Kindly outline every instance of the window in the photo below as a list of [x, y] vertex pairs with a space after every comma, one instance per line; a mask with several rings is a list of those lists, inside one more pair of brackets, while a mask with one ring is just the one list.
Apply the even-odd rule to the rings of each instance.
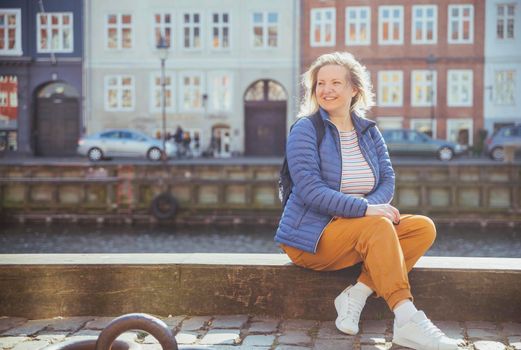
[[448, 70], [447, 85], [447, 105], [452, 107], [459, 106], [472, 106], [473, 102], [473, 70]]
[[312, 47], [329, 46], [334, 46], [336, 41], [336, 8], [316, 8], [311, 10], [311, 17], [310, 44]]
[[370, 7], [347, 7], [345, 17], [346, 15], [346, 45], [369, 45], [371, 40], [371, 12]]
[[403, 14], [404, 10], [403, 6], [379, 6], [379, 43], [382, 45], [395, 45], [403, 43]]
[[435, 44], [437, 41], [437, 5], [416, 5], [412, 7], [413, 18], [412, 21], [412, 44]]
[[448, 26], [449, 24], [448, 33], [448, 43], [458, 44], [473, 43], [473, 31], [474, 13], [474, 9], [473, 5], [449, 5], [448, 9], [449, 17]]
[[212, 13], [211, 17], [212, 19], [212, 25], [211, 40], [213, 49], [230, 49], [230, 15], [226, 12], [221, 13]]
[[200, 13], [196, 12], [185, 12], [183, 15], [183, 48], [188, 50], [191, 49], [202, 49], [201, 32], [201, 17]]
[[514, 39], [514, 33], [515, 11], [515, 4], [501, 4], [497, 6], [497, 39]]
[[278, 13], [274, 12], [253, 12], [253, 46], [256, 48], [272, 48], [278, 46]]
[[123, 49], [131, 49], [133, 44], [132, 33], [132, 15], [128, 14], [108, 14], [107, 17], [107, 48], [116, 50]]
[[203, 77], [202, 73], [198, 72], [182, 72], [180, 80], [180, 107], [181, 111], [186, 112], [194, 112], [203, 110]]
[[377, 117], [377, 123], [379, 128], [383, 130], [388, 129], [398, 129], [403, 128], [403, 117]]
[[378, 106], [402, 106], [403, 102], [403, 71], [379, 71], [378, 74]]
[[157, 13], [153, 16], [154, 18], [154, 39], [153, 43], [155, 48], [159, 43], [162, 36], [165, 41], [166, 46], [172, 49], [174, 44], [173, 40], [174, 36], [173, 34], [174, 26], [173, 19], [173, 15], [166, 13]]
[[22, 28], [21, 17], [21, 9], [0, 9], [0, 55], [22, 55], [21, 42], [21, 32]]
[[37, 13], [37, 52], [41, 53], [50, 52], [59, 52], [66, 53], [73, 52], [73, 14], [69, 12], [64, 13]]
[[469, 118], [470, 119], [447, 119], [447, 140], [457, 143], [461, 145], [473, 145], [473, 120]]
[[[151, 103], [150, 108], [151, 112], [162, 112], [162, 92], [161, 75], [159, 72], [151, 74], [151, 96], [150, 101]], [[165, 72], [165, 110], [168, 112], [173, 112], [175, 108], [175, 103], [174, 99], [175, 93], [175, 77], [173, 73], [169, 73]]]
[[422, 107], [423, 106], [431, 106], [436, 104], [436, 72], [427, 70], [413, 70], [411, 76], [412, 95], [411, 102], [412, 106]]
[[410, 128], [414, 130], [416, 130], [425, 134], [433, 138], [436, 138], [436, 120], [434, 119], [422, 118], [415, 118], [410, 120]]
[[134, 76], [123, 75], [105, 76], [105, 109], [108, 111], [130, 111], [134, 110], [135, 93], [134, 80]]
[[227, 111], [231, 110], [232, 104], [232, 94], [233, 90], [232, 79], [232, 74], [228, 72], [211, 72], [209, 75], [209, 85], [207, 90], [211, 92], [209, 95], [210, 100], [209, 109], [212, 111]]
[[496, 105], [515, 105], [515, 97], [514, 93], [516, 88], [516, 70], [502, 70], [495, 72], [494, 91], [494, 101]]

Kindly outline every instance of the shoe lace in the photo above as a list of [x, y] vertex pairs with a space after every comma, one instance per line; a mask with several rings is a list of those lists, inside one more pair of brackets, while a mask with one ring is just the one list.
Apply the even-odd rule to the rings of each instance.
[[418, 324], [421, 330], [426, 336], [436, 338], [440, 338], [446, 335], [428, 319], [424, 320], [423, 320], [419, 323]]
[[360, 320], [360, 315], [364, 306], [364, 303], [357, 298], [352, 296], [348, 297], [348, 302], [345, 309], [344, 319], [348, 318], [354, 322], [356, 323]]

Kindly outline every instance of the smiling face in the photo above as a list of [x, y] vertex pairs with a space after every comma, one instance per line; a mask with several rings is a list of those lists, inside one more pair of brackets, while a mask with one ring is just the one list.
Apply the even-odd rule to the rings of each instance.
[[338, 65], [326, 65], [319, 69], [317, 76], [317, 81], [315, 91], [317, 101], [320, 107], [327, 111], [330, 116], [344, 116], [349, 114], [351, 101], [357, 92], [349, 81], [347, 69], [345, 67]]

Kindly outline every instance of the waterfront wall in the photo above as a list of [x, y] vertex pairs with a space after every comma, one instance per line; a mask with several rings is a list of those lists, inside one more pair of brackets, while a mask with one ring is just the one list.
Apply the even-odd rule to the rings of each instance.
[[[68, 220], [72, 221], [91, 220], [99, 222], [157, 222], [150, 210], [153, 199], [161, 193], [168, 192], [176, 199], [179, 205], [176, 217], [165, 222], [190, 223], [231, 223], [276, 224], [281, 212], [277, 183], [280, 164], [124, 164], [97, 164], [29, 165], [0, 165], [0, 214], [3, 221], [47, 220]], [[512, 224], [521, 223], [521, 166], [514, 164], [486, 164], [474, 165], [443, 163], [426, 164], [395, 164], [397, 178], [396, 191], [393, 203], [403, 213], [425, 214], [435, 218], [439, 221], [480, 223], [484, 225], [495, 222]]]

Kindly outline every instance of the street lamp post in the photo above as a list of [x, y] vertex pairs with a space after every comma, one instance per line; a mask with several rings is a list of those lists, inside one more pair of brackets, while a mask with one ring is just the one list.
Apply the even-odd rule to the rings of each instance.
[[168, 56], [169, 47], [166, 42], [164, 36], [161, 36], [158, 43], [156, 47], [158, 51], [161, 62], [161, 93], [162, 127], [162, 136], [163, 142], [162, 141], [163, 150], [162, 158], [165, 162], [167, 158], [166, 153], [166, 96], [165, 89], [166, 91], [165, 70], [165, 62]]

